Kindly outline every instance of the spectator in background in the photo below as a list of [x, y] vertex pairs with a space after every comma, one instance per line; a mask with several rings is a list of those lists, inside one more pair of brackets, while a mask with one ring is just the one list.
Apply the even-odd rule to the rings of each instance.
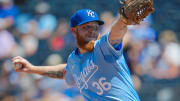
[[9, 28], [10, 27], [13, 25], [19, 12], [18, 8], [16, 6], [13, 1], [14, 0], [0, 0], [0, 30]]
[[57, 24], [57, 20], [55, 16], [49, 13], [50, 7], [50, 5], [45, 2], [41, 2], [38, 4], [37, 5], [35, 9], [36, 14], [34, 18], [34, 19], [31, 20], [30, 23], [29, 31], [32, 31], [29, 33], [32, 33], [40, 39], [46, 39], [51, 35], [52, 35], [54, 30], [55, 30]]
[[139, 33], [133, 34], [136, 36], [135, 39], [130, 39], [133, 38], [134, 37], [130, 37], [128, 47], [130, 47], [127, 52], [128, 58], [130, 64], [129, 64], [134, 73], [146, 79], [143, 79], [147, 81], [161, 79], [174, 79], [179, 77], [180, 57], [179, 59], [180, 53], [180, 46], [178, 42], [177, 43], [176, 34], [173, 32], [168, 30], [161, 33], [158, 42], [159, 40], [159, 43], [155, 41], [156, 37], [153, 37], [157, 35], [148, 32], [154, 32], [149, 30], [144, 30], [144, 35], [139, 35], [142, 33], [137, 31], [140, 26], [140, 29], [142, 24], [136, 28], [134, 32], [138, 32]]
[[[33, 63], [38, 65], [46, 63], [45, 62], [45, 58], [46, 60], [47, 56], [51, 54], [51, 50], [49, 47], [48, 41], [47, 39], [53, 34], [54, 34], [55, 29], [57, 24], [57, 20], [55, 16], [54, 15], [49, 13], [50, 7], [50, 5], [45, 2], [40, 2], [36, 5], [35, 10], [35, 15], [33, 16], [30, 15], [32, 14], [24, 14], [18, 17], [20, 18], [18, 20], [20, 23], [18, 27], [18, 30], [23, 33], [23, 37], [21, 38], [21, 42], [25, 49], [26, 55], [28, 56], [27, 58]], [[33, 46], [34, 47], [30, 50], [28, 49], [29, 46]], [[26, 42], [23, 40], [27, 40], [25, 39], [29, 39], [29, 42]], [[32, 43], [33, 41], [33, 44], [29, 44], [30, 41]], [[20, 27], [23, 26], [24, 24], [24, 27]], [[28, 47], [26, 47], [27, 45]], [[38, 60], [37, 58], [38, 56]], [[23, 29], [24, 28], [26, 29]], [[47, 55], [44, 55], [45, 54]]]
[[59, 25], [58, 25], [56, 30], [54, 34], [53, 34], [51, 38], [49, 38], [49, 45], [51, 46], [49, 46], [52, 50], [56, 52], [62, 57], [64, 62], [67, 62], [64, 60], [67, 60], [68, 54], [70, 54], [75, 48], [76, 47], [75, 40], [72, 33], [70, 32], [70, 28], [68, 23], [66, 19], [62, 18], [59, 21]]
[[57, 28], [55, 32], [49, 40], [50, 44], [50, 48], [55, 51], [59, 51], [64, 48], [65, 41], [69, 41], [69, 39], [65, 40], [64, 38], [68, 33], [69, 27], [67, 21], [65, 19], [61, 19], [59, 22], [59, 26], [58, 24]]
[[13, 0], [0, 0], [0, 47], [1, 45], [0, 52], [0, 59], [4, 59], [8, 58], [12, 55], [14, 50], [15, 50], [16, 46], [16, 43], [14, 38], [13, 33], [9, 32], [8, 29], [14, 24], [19, 13], [19, 11], [17, 7], [14, 3]]
[[8, 58], [12, 55], [14, 50], [16, 47], [16, 43], [13, 35], [11, 34], [13, 33], [11, 33], [6, 30], [0, 30], [0, 59], [4, 59]]
[[154, 44], [157, 34], [156, 36], [156, 31], [152, 28], [150, 26], [152, 20], [151, 16], [149, 16], [144, 20], [146, 21], [141, 22], [140, 25], [132, 26], [130, 26], [130, 30], [127, 36], [126, 37], [128, 38], [125, 38], [127, 42], [124, 43], [128, 44], [126, 46], [126, 54], [128, 62], [130, 66], [130, 69], [138, 75], [146, 75], [151, 68], [152, 68], [151, 64], [152, 64], [151, 60], [153, 60], [153, 54], [151, 52], [149, 47], [150, 47], [153, 42]]
[[35, 37], [31, 35], [26, 35], [21, 38], [21, 42], [20, 43], [24, 50], [25, 55], [28, 56], [32, 56], [37, 52], [38, 46], [38, 39]]
[[159, 59], [157, 61], [156, 59], [156, 64], [151, 73], [152, 76], [157, 79], [174, 79], [178, 77], [179, 77], [180, 58], [180, 46], [177, 40], [176, 34], [172, 31], [171, 30], [168, 30], [164, 31], [160, 34], [159, 41], [161, 45], [162, 52]]
[[15, 28], [16, 26], [16, 33], [18, 37], [19, 38], [24, 35], [29, 34], [34, 34], [31, 32], [34, 32], [31, 27], [32, 26], [30, 22], [31, 22], [33, 16], [31, 14], [27, 13], [20, 13], [17, 18], [16, 24]]
[[152, 15], [148, 15], [150, 16], [147, 16], [147, 18], [144, 18], [146, 19], [139, 24], [140, 25], [130, 26], [130, 30], [132, 34], [133, 37], [131, 38], [135, 38], [133, 40], [148, 41], [155, 41], [156, 37], [157, 39], [157, 34], [155, 30], [151, 27], [152, 19]]
[[101, 33], [104, 33], [109, 32], [113, 22], [115, 19], [115, 18], [112, 13], [113, 12], [106, 11], [104, 12], [100, 15], [100, 17], [105, 23], [102, 30], [103, 32]]

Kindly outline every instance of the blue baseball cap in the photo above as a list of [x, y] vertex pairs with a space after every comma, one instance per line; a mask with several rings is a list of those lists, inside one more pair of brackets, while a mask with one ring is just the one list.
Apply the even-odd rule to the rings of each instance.
[[100, 20], [96, 12], [89, 9], [81, 9], [83, 10], [78, 10], [71, 18], [71, 27], [73, 27], [81, 25], [86, 23], [89, 22], [95, 21], [99, 23], [99, 25], [103, 25], [104, 23], [104, 21]]

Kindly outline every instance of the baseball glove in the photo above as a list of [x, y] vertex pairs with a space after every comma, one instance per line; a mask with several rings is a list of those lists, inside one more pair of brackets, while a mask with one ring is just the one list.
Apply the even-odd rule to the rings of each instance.
[[142, 21], [143, 21], [144, 18], [154, 11], [153, 4], [153, 0], [125, 0], [127, 1], [123, 2], [123, 6], [120, 9], [120, 16], [124, 18], [123, 21], [128, 25], [133, 25], [138, 24]]

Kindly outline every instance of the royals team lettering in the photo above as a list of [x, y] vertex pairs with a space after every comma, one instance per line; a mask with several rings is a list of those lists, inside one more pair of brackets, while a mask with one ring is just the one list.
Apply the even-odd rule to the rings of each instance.
[[75, 75], [76, 74], [73, 75], [76, 80], [75, 79], [78, 89], [79, 87], [81, 93], [82, 89], [85, 89], [83, 88], [88, 89], [88, 82], [92, 77], [98, 70], [98, 66], [96, 65], [91, 61], [90, 64], [90, 66], [85, 67], [82, 71], [79, 76]]

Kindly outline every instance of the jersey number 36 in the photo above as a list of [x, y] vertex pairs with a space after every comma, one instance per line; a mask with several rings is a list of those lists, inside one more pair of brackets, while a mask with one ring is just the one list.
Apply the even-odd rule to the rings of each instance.
[[98, 81], [99, 82], [93, 82], [92, 85], [94, 88], [95, 86], [98, 91], [96, 93], [99, 95], [101, 95], [105, 92], [103, 91], [107, 91], [111, 89], [111, 83], [110, 82], [106, 82], [106, 78], [105, 77], [101, 77]]

